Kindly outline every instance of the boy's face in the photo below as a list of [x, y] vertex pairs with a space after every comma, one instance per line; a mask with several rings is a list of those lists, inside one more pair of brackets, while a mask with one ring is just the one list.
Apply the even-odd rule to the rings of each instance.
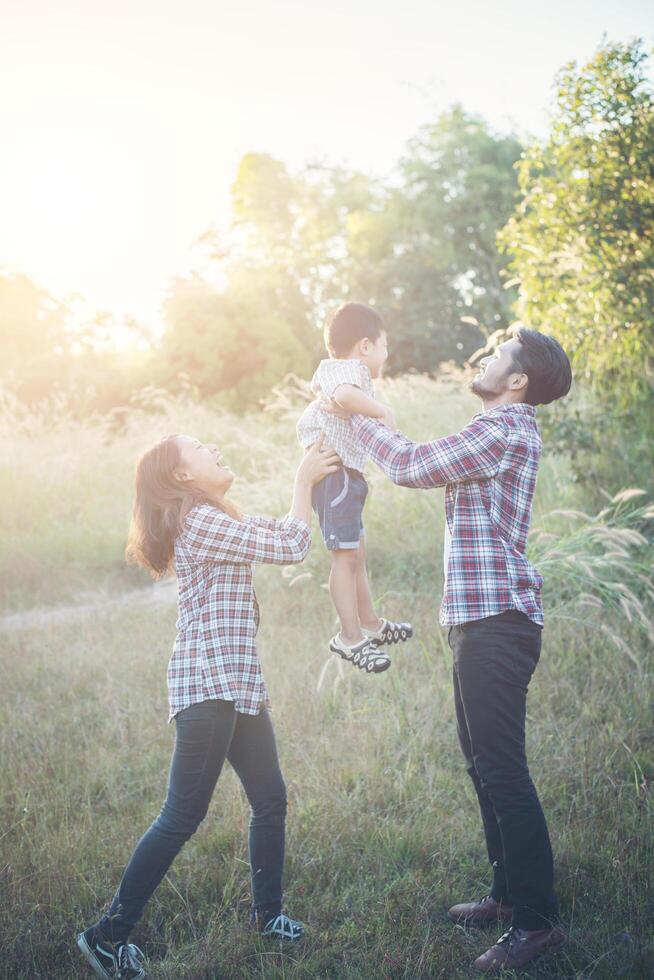
[[388, 356], [387, 336], [385, 331], [382, 331], [380, 335], [375, 341], [365, 338], [359, 342], [359, 352], [358, 357], [368, 368], [373, 379], [377, 379], [381, 377], [384, 364]]

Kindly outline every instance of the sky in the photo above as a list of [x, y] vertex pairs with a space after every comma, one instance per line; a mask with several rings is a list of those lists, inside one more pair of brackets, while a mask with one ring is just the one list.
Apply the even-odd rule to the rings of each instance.
[[267, 151], [296, 169], [315, 157], [382, 175], [388, 173], [417, 129], [456, 102], [485, 118], [496, 130], [539, 135], [545, 131], [554, 75], [568, 60], [587, 61], [603, 38], [626, 41], [638, 35], [654, 47], [654, 4], [646, 0], [560, 0], [489, 3], [478, 0], [333, 0], [319, 5], [306, 0], [111, 0], [2, 0], [0, 19], [0, 268], [25, 272], [59, 298], [80, 292], [92, 307], [134, 317], [155, 328], [160, 322], [160, 305], [171, 276], [188, 272], [199, 259], [193, 244], [210, 225], [225, 227], [229, 219], [229, 192], [242, 154]]

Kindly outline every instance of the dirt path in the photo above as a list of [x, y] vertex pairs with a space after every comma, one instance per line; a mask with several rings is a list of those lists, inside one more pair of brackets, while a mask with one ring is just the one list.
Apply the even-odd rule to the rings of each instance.
[[67, 624], [86, 620], [95, 615], [118, 609], [126, 606], [147, 605], [158, 603], [175, 603], [177, 598], [177, 584], [175, 580], [168, 580], [148, 587], [132, 590], [113, 597], [104, 591], [95, 593], [91, 592], [85, 593], [83, 602], [49, 607], [41, 607], [0, 615], [0, 632], [47, 627], [51, 625]]

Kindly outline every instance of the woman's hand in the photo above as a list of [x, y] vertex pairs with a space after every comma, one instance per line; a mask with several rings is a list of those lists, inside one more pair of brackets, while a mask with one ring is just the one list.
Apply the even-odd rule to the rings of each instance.
[[340, 458], [333, 448], [324, 446], [324, 436], [320, 436], [316, 443], [306, 452], [298, 467], [296, 475], [296, 481], [305, 483], [312, 487], [329, 474], [335, 472], [341, 464]]

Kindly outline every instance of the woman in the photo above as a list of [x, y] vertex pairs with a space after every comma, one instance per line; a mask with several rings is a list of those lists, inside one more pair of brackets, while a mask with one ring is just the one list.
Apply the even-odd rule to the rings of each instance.
[[252, 878], [252, 924], [264, 935], [295, 941], [301, 938], [304, 926], [281, 912], [286, 796], [268, 709], [268, 695], [254, 644], [259, 618], [252, 582], [252, 563], [292, 564], [304, 560], [310, 544], [311, 494], [313, 485], [338, 468], [339, 460], [335, 452], [318, 444], [304, 456], [297, 470], [291, 509], [283, 520], [243, 516], [225, 498], [234, 478], [215, 447], [186, 436], [169, 436], [156, 444], [140, 458], [136, 473], [136, 494], [127, 555], [159, 578], [173, 568], [178, 578], [179, 600], [178, 633], [168, 671], [170, 718], [176, 718], [176, 738], [166, 798], [160, 813], [136, 847], [107, 913], [77, 938], [79, 948], [97, 975], [114, 980], [141, 980], [145, 975], [142, 952], [127, 940], [144, 907], [185, 842], [191, 837], [205, 816], [225, 758], [238, 774], [251, 806], [249, 849]]

